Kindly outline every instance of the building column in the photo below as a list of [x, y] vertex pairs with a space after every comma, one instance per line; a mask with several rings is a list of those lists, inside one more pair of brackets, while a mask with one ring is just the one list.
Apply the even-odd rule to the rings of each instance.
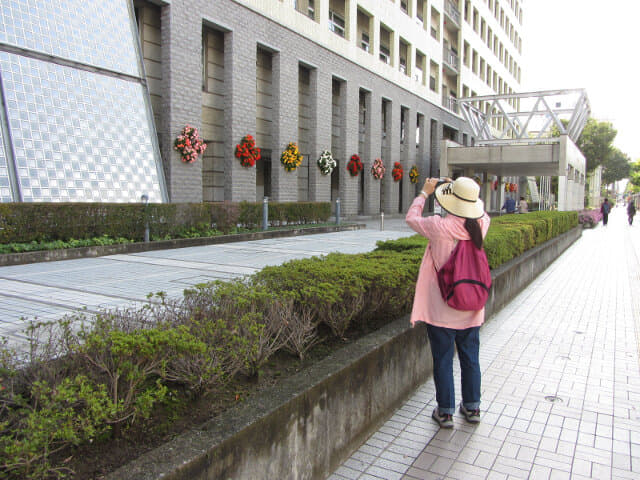
[[[430, 122], [430, 141], [429, 150], [430, 154], [429, 173], [429, 177], [438, 177], [444, 175], [440, 171], [441, 150], [443, 135], [441, 122], [432, 119]], [[448, 174], [448, 170], [445, 174]]]
[[273, 96], [273, 135], [271, 181], [272, 197], [274, 201], [283, 202], [297, 201], [298, 193], [298, 171], [287, 172], [280, 161], [280, 156], [289, 143], [298, 141], [298, 66], [296, 58], [285, 52], [278, 52], [273, 55], [273, 77], [274, 81]]
[[[183, 163], [178, 153], [173, 148], [173, 142], [187, 124], [191, 125], [200, 130], [202, 121], [202, 102], [201, 95], [183, 95], [182, 92], [201, 91], [202, 74], [201, 55], [184, 55], [184, 51], [191, 51], [194, 45], [202, 45], [202, 22], [200, 17], [188, 15], [184, 9], [165, 4], [161, 11], [162, 73], [162, 109], [169, 114], [162, 115], [163, 121], [158, 127], [159, 136], [162, 140], [161, 149], [169, 198], [170, 202], [202, 202], [202, 159], [190, 164]], [[174, 26], [181, 25], [179, 29]]]
[[[254, 40], [241, 32], [227, 32], [225, 36], [224, 58], [225, 68], [224, 72], [225, 92], [224, 132], [225, 172], [225, 200], [236, 202], [243, 201], [256, 202], [256, 167], [243, 167], [240, 162], [235, 156], [235, 148], [241, 141], [244, 136], [249, 134], [255, 138], [256, 132], [256, 68], [257, 48]], [[182, 94], [177, 97], [182, 98]]]
[[331, 198], [331, 175], [323, 175], [316, 164], [323, 150], [331, 150], [331, 123], [332, 107], [331, 103], [332, 87], [332, 75], [326, 71], [313, 68], [311, 71], [310, 88], [312, 99], [312, 116], [310, 149], [311, 153], [309, 175], [309, 197], [311, 201], [320, 202], [329, 202]]
[[341, 176], [340, 192], [341, 208], [341, 213], [348, 216], [355, 216], [358, 212], [358, 188], [360, 181], [360, 175], [364, 174], [364, 170], [354, 177], [350, 174], [346, 168], [352, 155], [358, 153], [358, 130], [359, 86], [353, 81], [342, 82], [341, 94], [341, 109], [343, 113], [343, 124], [344, 130], [341, 140], [343, 143], [344, 161], [340, 168], [342, 169]]
[[405, 134], [403, 168], [404, 172], [403, 179], [403, 189], [402, 208], [403, 212], [407, 211], [416, 193], [416, 185], [410, 182], [409, 172], [412, 166], [416, 164], [416, 129], [417, 125], [416, 110], [409, 108], [406, 109], [405, 126], [406, 131]]
[[429, 126], [426, 118], [424, 114], [420, 114], [420, 122], [419, 126], [416, 118], [416, 127], [419, 128], [420, 135], [418, 139], [419, 146], [416, 152], [416, 164], [420, 174], [417, 186], [422, 187], [426, 178], [429, 178], [429, 154], [428, 156], [430, 142], [429, 141]]
[[399, 192], [399, 183], [395, 182], [392, 175], [393, 164], [400, 161], [400, 119], [401, 107], [399, 103], [391, 101], [389, 103], [389, 110], [387, 113], [387, 142], [389, 154], [389, 158], [385, 159], [385, 163], [386, 171], [384, 181], [384, 203], [383, 208], [385, 213], [390, 214], [398, 213], [399, 200], [398, 196]]
[[374, 160], [381, 157], [381, 112], [379, 107], [382, 101], [381, 97], [375, 92], [367, 93], [365, 103], [366, 107], [365, 120], [365, 136], [366, 140], [363, 154], [363, 158], [365, 179], [364, 186], [365, 190], [364, 199], [365, 202], [364, 209], [364, 215], [372, 215], [380, 213], [380, 189], [381, 181], [374, 178], [371, 173], [371, 168]]

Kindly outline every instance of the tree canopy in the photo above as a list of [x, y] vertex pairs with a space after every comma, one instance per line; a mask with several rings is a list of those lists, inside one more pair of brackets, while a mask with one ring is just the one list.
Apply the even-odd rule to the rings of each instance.
[[640, 160], [637, 161], [630, 164], [629, 183], [627, 186], [628, 190], [634, 193], [640, 193]]
[[576, 144], [586, 158], [586, 166], [587, 172], [591, 172], [601, 164], [606, 168], [604, 164], [614, 155], [614, 149], [612, 143], [617, 134], [617, 130], [615, 130], [610, 122], [602, 122], [593, 118], [589, 118]]
[[613, 147], [610, 156], [602, 162], [603, 167], [602, 180], [603, 184], [608, 185], [625, 178], [629, 178], [631, 168], [630, 165], [630, 158], [618, 149]]

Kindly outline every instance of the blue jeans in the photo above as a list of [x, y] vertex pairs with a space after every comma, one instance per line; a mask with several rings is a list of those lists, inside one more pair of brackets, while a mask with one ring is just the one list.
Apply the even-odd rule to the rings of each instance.
[[453, 372], [453, 364], [454, 346], [457, 346], [461, 370], [462, 398], [462, 403], [466, 409], [471, 410], [478, 409], [480, 404], [481, 375], [479, 361], [479, 327], [474, 327], [462, 330], [456, 330], [427, 324], [427, 330], [432, 352], [434, 367], [434, 379], [436, 390], [436, 398], [440, 414], [453, 414], [455, 410], [455, 396]]

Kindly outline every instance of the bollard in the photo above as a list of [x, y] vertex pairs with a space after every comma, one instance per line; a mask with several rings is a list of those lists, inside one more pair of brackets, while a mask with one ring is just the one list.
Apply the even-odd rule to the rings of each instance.
[[336, 199], [335, 211], [335, 215], [336, 219], [335, 222], [338, 226], [340, 223], [340, 198]]
[[384, 214], [383, 210], [380, 214], [380, 230], [383, 231], [384, 229]]
[[268, 197], [265, 196], [263, 199], [263, 231], [267, 231], [268, 229]]
[[143, 194], [141, 197], [142, 202], [145, 204], [144, 211], [145, 224], [144, 237], [144, 242], [147, 243], [150, 241], [149, 221], [148, 202], [149, 198], [147, 194]]

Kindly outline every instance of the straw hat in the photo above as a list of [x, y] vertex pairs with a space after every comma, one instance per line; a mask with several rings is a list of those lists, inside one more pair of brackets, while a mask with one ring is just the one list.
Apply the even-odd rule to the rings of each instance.
[[484, 205], [483, 201], [479, 199], [479, 186], [473, 179], [466, 177], [460, 177], [451, 183], [445, 183], [436, 188], [435, 193], [435, 197], [444, 210], [453, 215], [465, 218], [477, 219], [483, 216], [484, 212]]

